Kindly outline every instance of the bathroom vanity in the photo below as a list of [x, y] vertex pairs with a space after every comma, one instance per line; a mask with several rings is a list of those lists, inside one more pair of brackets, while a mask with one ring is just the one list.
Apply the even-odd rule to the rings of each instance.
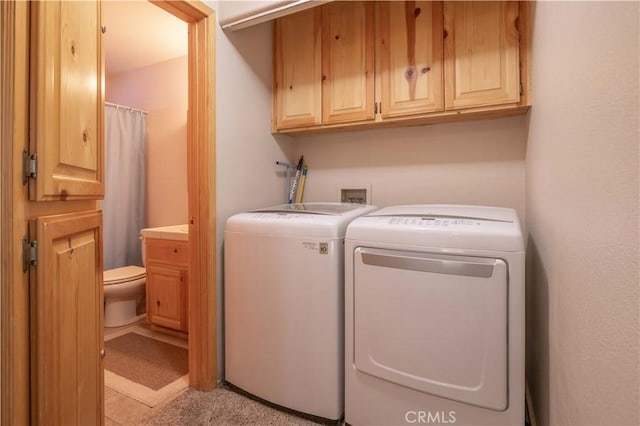
[[170, 226], [141, 230], [145, 246], [147, 280], [146, 294], [147, 320], [152, 324], [186, 333], [188, 333], [188, 265], [189, 261], [188, 240], [188, 225], [183, 225]]

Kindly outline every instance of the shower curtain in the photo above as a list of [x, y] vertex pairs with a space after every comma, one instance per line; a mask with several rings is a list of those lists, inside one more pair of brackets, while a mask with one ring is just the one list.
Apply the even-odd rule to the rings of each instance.
[[140, 230], [146, 226], [146, 162], [145, 158], [146, 146], [146, 113], [115, 105], [105, 104], [105, 196], [102, 204], [104, 225], [104, 270], [130, 265], [142, 266]]

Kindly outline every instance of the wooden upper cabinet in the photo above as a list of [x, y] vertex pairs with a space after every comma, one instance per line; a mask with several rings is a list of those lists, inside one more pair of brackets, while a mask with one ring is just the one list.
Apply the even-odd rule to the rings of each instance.
[[444, 44], [445, 66], [445, 109], [457, 109], [515, 103], [520, 101], [519, 39], [518, 22], [518, 2], [488, 1], [451, 1], [444, 3], [444, 23], [445, 35]]
[[425, 1], [392, 1], [379, 3], [381, 35], [379, 42], [382, 114], [383, 118], [438, 111], [443, 110], [443, 84], [442, 80], [443, 68], [443, 38], [442, 3]]
[[104, 136], [103, 113], [103, 75], [104, 65], [101, 26], [101, 5], [99, 1], [40, 1], [31, 3], [31, 103], [30, 155], [37, 154], [37, 177], [31, 180], [29, 193], [32, 200], [98, 199], [104, 195], [103, 141]]
[[[279, 19], [275, 26], [273, 131], [292, 132], [336, 128], [363, 128], [381, 125], [429, 124], [477, 118], [486, 118], [522, 114], [529, 109], [529, 78], [530, 2], [502, 1], [414, 1], [334, 1], [311, 10]], [[318, 21], [322, 23], [318, 42]], [[318, 96], [318, 82], [322, 92]], [[322, 54], [318, 61], [318, 48]]]
[[297, 127], [321, 124], [322, 119], [321, 100], [321, 20], [322, 16], [320, 8], [315, 8], [278, 19], [275, 24], [274, 51], [274, 117], [276, 129]]
[[338, 1], [322, 6], [322, 73], [323, 123], [329, 124], [368, 120], [374, 120], [374, 2], [352, 1]]

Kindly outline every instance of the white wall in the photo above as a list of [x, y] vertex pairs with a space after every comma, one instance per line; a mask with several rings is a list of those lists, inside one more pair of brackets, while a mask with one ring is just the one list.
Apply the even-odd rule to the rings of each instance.
[[639, 2], [538, 2], [536, 6], [533, 45], [533, 108], [530, 118], [526, 158], [527, 222], [529, 230], [527, 300], [527, 375], [540, 425], [615, 425], [640, 423], [639, 406], [639, 250], [639, 150]]
[[371, 204], [379, 206], [425, 203], [449, 203], [491, 205], [515, 208], [524, 222], [524, 185], [525, 117], [509, 118], [458, 123], [317, 135], [296, 137], [295, 156], [304, 155], [309, 170], [304, 193], [304, 201], [340, 201], [340, 188], [357, 187], [371, 188]]
[[107, 101], [148, 111], [147, 123], [147, 226], [152, 227], [187, 223], [188, 217], [187, 173], [187, 147], [188, 65], [187, 57], [185, 56], [144, 67], [111, 75], [106, 78], [105, 89], [105, 97]]
[[[522, 117], [441, 125], [291, 137], [270, 134], [272, 69], [271, 24], [267, 23], [234, 32], [224, 33], [218, 27], [217, 46], [217, 221], [219, 265], [218, 321], [219, 349], [223, 349], [222, 249], [224, 222], [232, 214], [258, 207], [284, 202], [284, 176], [275, 165], [276, 160], [295, 162], [302, 153], [310, 169], [305, 192], [305, 201], [339, 201], [339, 189], [344, 184], [371, 184], [374, 203], [381, 205], [416, 203], [462, 203], [495, 205], [515, 208], [524, 223], [524, 166], [526, 119]], [[222, 352], [218, 364], [223, 367]]]
[[235, 32], [225, 33], [217, 26], [216, 67], [217, 74], [216, 95], [217, 118], [216, 165], [217, 186], [216, 191], [218, 282], [218, 319], [219, 377], [223, 377], [223, 266], [223, 236], [226, 219], [236, 213], [284, 202], [284, 177], [275, 165], [275, 161], [291, 161], [291, 141], [287, 136], [274, 137], [271, 133], [271, 23], [267, 23]]

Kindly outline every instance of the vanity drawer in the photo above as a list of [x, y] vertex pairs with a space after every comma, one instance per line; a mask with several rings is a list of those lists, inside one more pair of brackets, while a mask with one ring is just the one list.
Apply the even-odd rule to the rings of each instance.
[[163, 263], [175, 265], [188, 265], [188, 242], [160, 239], [147, 238], [145, 241], [146, 243], [146, 259], [147, 263]]

